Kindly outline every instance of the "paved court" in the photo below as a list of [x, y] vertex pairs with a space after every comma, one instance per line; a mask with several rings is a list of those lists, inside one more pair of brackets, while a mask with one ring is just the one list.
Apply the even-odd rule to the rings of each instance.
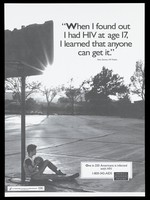
[[[96, 116], [63, 116], [55, 115], [47, 117], [42, 115], [34, 116], [26, 116], [26, 145], [33, 143], [38, 146], [37, 153], [46, 159], [49, 159], [65, 173], [71, 173], [80, 172], [80, 165], [81, 161], [133, 161], [133, 179], [129, 181], [119, 181], [96, 179], [76, 179], [76, 181], [69, 183], [59, 183], [54, 186], [47, 186], [45, 191], [62, 192], [82, 192], [86, 191], [99, 192], [145, 192], [145, 160], [144, 155], [145, 151], [144, 138], [144, 120], [112, 117]], [[12, 116], [6, 116], [5, 121], [5, 165], [6, 185], [10, 184], [7, 179], [9, 177], [20, 177], [21, 162], [20, 148], [21, 150], [20, 133], [20, 116], [16, 115]], [[49, 173], [48, 169], [46, 169], [46, 173]]]

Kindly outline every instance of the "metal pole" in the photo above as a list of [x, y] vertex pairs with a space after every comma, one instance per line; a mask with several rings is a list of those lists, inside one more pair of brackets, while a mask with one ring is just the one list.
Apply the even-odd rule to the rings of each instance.
[[25, 157], [25, 76], [22, 76], [21, 79], [21, 182], [24, 183], [25, 181], [25, 174], [23, 164]]

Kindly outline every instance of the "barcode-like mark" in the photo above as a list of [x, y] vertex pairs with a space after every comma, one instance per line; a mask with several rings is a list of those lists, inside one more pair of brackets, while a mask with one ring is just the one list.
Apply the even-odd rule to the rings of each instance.
[[128, 180], [128, 172], [114, 172], [114, 180]]

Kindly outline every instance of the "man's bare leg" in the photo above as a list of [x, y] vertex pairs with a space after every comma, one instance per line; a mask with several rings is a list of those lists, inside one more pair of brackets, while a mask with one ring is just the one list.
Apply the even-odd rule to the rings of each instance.
[[42, 165], [39, 169], [39, 174], [43, 174], [44, 171], [46, 167], [47, 167], [57, 174], [58, 175], [67, 175], [63, 173], [59, 170], [57, 170], [57, 167], [52, 163], [48, 160], [45, 160]]

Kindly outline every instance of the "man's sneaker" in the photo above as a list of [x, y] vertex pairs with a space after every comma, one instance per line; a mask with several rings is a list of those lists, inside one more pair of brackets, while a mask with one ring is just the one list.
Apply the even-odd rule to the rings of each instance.
[[79, 177], [79, 173], [76, 173], [72, 175], [71, 174], [70, 178], [75, 178]]
[[62, 174], [61, 170], [59, 170], [55, 173], [58, 175], [67, 175], [63, 173]]

